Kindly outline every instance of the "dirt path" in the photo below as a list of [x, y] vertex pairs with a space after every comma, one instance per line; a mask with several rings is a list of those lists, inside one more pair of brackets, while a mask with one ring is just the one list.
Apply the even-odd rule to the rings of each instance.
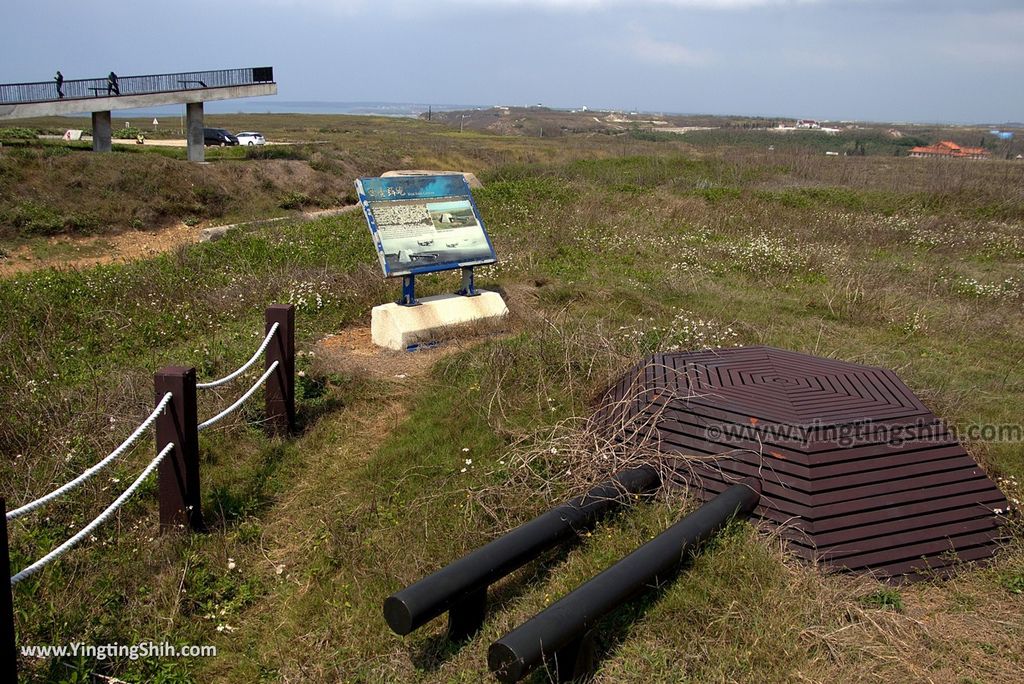
[[450, 340], [443, 344], [418, 350], [413, 352], [388, 350], [373, 344], [369, 326], [354, 326], [326, 336], [315, 345], [314, 352], [317, 356], [317, 363], [326, 371], [352, 373], [378, 379], [400, 383], [411, 382], [428, 372], [439, 359], [482, 342], [486, 337], [471, 337], [459, 340]]
[[[187, 146], [187, 139], [182, 139], [152, 138], [146, 137], [143, 144], [148, 145], [170, 147], [178, 147], [183, 148]], [[268, 141], [264, 144], [271, 146], [312, 144], [323, 142], [324, 141]], [[134, 145], [139, 144], [134, 138], [126, 139], [112, 138], [111, 143], [117, 145]], [[42, 140], [62, 140], [64, 137], [57, 135], [39, 135], [38, 138]], [[91, 136], [86, 135], [81, 137], [81, 142], [91, 142]]]
[[4, 257], [0, 257], [0, 279], [48, 267], [67, 268], [83, 268], [103, 264], [127, 262], [150, 257], [177, 249], [181, 245], [194, 243], [203, 239], [204, 234], [212, 234], [212, 239], [216, 239], [229, 230], [253, 224], [272, 224], [277, 221], [296, 220], [312, 220], [326, 216], [331, 216], [359, 209], [359, 204], [304, 213], [299, 215], [205, 228], [187, 226], [182, 223], [166, 228], [148, 231], [128, 231], [112, 235], [81, 237], [77, 236], [58, 236], [13, 249]]
[[[188, 142], [184, 139], [170, 139], [146, 138], [144, 145], [150, 145], [172, 147], [186, 147]], [[267, 141], [265, 146], [275, 146], [292, 145], [311, 144], [319, 141], [301, 141], [297, 142]], [[138, 144], [136, 140], [132, 139], [112, 139], [113, 144], [133, 145]]]
[[0, 277], [7, 277], [48, 267], [71, 268], [82, 268], [102, 264], [131, 261], [170, 251], [181, 245], [197, 241], [201, 230], [180, 223], [174, 226], [154, 231], [128, 231], [114, 235], [83, 237], [60, 236], [48, 239], [41, 245], [26, 245], [11, 251], [7, 258], [0, 259]]

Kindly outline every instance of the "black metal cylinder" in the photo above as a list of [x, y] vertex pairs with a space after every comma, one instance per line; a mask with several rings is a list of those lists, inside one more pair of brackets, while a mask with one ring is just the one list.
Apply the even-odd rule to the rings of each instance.
[[385, 600], [383, 610], [385, 619], [395, 633], [405, 635], [443, 613], [461, 598], [474, 591], [486, 587], [534, 559], [543, 552], [575, 536], [578, 530], [591, 526], [605, 513], [627, 501], [630, 496], [655, 491], [660, 485], [660, 476], [653, 467], [644, 466], [624, 471], [581, 496], [554, 508], [391, 596]]
[[689, 552], [713, 536], [735, 515], [748, 515], [755, 507], [760, 497], [760, 483], [752, 482], [732, 486], [649, 542], [622, 559], [490, 646], [488, 654], [488, 666], [502, 682], [516, 682], [541, 664], [545, 656], [550, 656], [580, 637], [602, 617], [652, 584], [669, 579]]

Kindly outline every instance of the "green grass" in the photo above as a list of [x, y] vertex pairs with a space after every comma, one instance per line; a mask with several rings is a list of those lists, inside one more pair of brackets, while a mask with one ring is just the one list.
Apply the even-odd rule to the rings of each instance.
[[[688, 155], [661, 141], [593, 142], [460, 137], [422, 123], [352, 120], [280, 121], [281, 136], [330, 138], [308, 163], [374, 171], [405, 143], [416, 162], [471, 163], [488, 184], [475, 195], [502, 261], [478, 271], [480, 286], [503, 288], [513, 314], [507, 334], [461, 349], [405, 383], [362, 373], [321, 354], [300, 357], [300, 434], [289, 440], [267, 439], [259, 428], [259, 398], [237, 421], [202, 438], [203, 504], [213, 530], [205, 535], [155, 537], [155, 486], [152, 482], [92, 540], [14, 591], [20, 643], [169, 641], [218, 645], [216, 659], [22, 662], [30, 680], [73, 681], [95, 673], [130, 681], [266, 681], [475, 682], [486, 678], [485, 646], [684, 515], [695, 504], [678, 493], [614, 515], [572, 549], [551, 553], [497, 585], [483, 633], [463, 646], [445, 642], [443, 618], [404, 639], [389, 633], [379, 611], [384, 597], [605, 476], [608, 467], [573, 422], [622, 368], [649, 351], [735, 344], [766, 344], [892, 368], [943, 418], [956, 425], [1019, 423], [1024, 407], [1021, 221], [1020, 168], [1007, 164], [934, 165], [889, 158], [818, 159], [784, 152], [769, 159], [737, 149], [705, 149]], [[10, 506], [45, 491], [105, 455], [152, 406], [152, 373], [164, 364], [193, 364], [205, 379], [235, 368], [260, 340], [264, 305], [296, 301], [299, 348], [308, 353], [325, 334], [367, 323], [371, 306], [394, 298], [396, 285], [381, 280], [362, 216], [352, 215], [234, 231], [224, 239], [142, 261], [75, 271], [44, 270], [0, 282], [0, 442], [6, 455], [0, 476]], [[989, 568], [895, 590], [865, 578], [828, 576], [790, 558], [770, 531], [739, 522], [692, 560], [675, 582], [640, 597], [602, 622], [598, 682], [1011, 680], [1024, 663], [1021, 529], [1013, 522], [1008, 547]], [[90, 518], [149, 460], [145, 446], [64, 503], [12, 527], [12, 561], [21, 568]], [[1019, 500], [1024, 464], [1019, 444], [976, 442], [966, 447]], [[0, 164], [0, 192], [23, 192], [23, 166]], [[452, 289], [451, 274], [422, 278], [422, 295]], [[210, 415], [234, 394], [202, 399], [201, 416]], [[140, 156], [114, 155], [108, 173]], [[196, 201], [208, 208], [220, 201], [213, 191]], [[983, 214], [988, 205], [1008, 208], [995, 219]], [[229, 159], [241, 169], [261, 160]]]
[[868, 608], [887, 609], [902, 612], [904, 608], [902, 597], [898, 590], [890, 588], [883, 588], [875, 591], [861, 599], [861, 605]]

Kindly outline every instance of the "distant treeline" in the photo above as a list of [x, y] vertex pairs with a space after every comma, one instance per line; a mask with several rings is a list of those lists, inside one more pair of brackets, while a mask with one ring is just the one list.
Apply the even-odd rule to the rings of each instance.
[[699, 146], [724, 146], [753, 147], [765, 149], [772, 147], [777, 150], [804, 150], [817, 153], [834, 152], [841, 154], [862, 156], [871, 155], [905, 156], [912, 147], [930, 144], [929, 140], [916, 136], [895, 137], [882, 130], [861, 129], [829, 134], [814, 130], [778, 132], [762, 128], [721, 128], [715, 130], [693, 131], [683, 135], [643, 130], [635, 130], [630, 133], [634, 138], [649, 141], [680, 141]]

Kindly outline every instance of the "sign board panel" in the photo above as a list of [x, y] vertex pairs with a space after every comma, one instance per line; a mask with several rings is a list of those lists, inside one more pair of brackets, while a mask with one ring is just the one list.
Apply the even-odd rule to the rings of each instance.
[[385, 276], [398, 276], [431, 272], [494, 263], [497, 259], [467, 183], [461, 175], [357, 178], [356, 186], [360, 202], [367, 220]]

